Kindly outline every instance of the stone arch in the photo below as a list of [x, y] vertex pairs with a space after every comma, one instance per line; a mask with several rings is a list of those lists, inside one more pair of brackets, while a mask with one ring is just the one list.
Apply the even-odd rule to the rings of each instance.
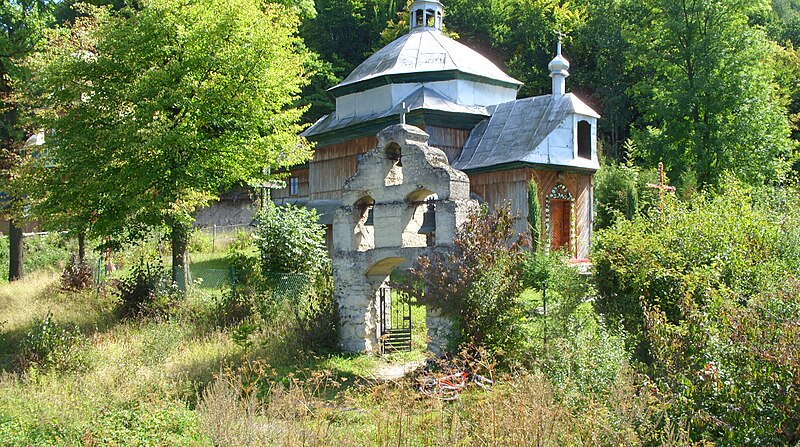
[[404, 257], [386, 257], [372, 264], [364, 274], [371, 279], [380, 279], [380, 281], [384, 281], [398, 266], [409, 261]]
[[370, 213], [373, 213], [373, 220], [375, 211], [375, 201], [371, 196], [367, 195], [359, 199], [352, 207], [353, 244], [353, 249], [359, 251], [366, 251], [375, 248], [375, 227], [367, 221]]
[[574, 220], [575, 198], [563, 183], [557, 183], [548, 193], [545, 200], [544, 221], [545, 219], [545, 231], [548, 242], [547, 246], [551, 250], [566, 249], [570, 254], [574, 254], [575, 229]]
[[402, 149], [397, 142], [392, 141], [384, 147], [384, 156], [388, 163], [388, 171], [384, 179], [384, 186], [395, 186], [403, 184], [402, 153]]
[[431, 190], [424, 188], [420, 188], [407, 195], [404, 201], [406, 205], [403, 210], [401, 217], [401, 222], [402, 232], [401, 239], [402, 247], [425, 247], [431, 245], [431, 240], [427, 235], [418, 233], [423, 223], [424, 214], [427, 208], [426, 199], [431, 198], [438, 198], [437, 194]]

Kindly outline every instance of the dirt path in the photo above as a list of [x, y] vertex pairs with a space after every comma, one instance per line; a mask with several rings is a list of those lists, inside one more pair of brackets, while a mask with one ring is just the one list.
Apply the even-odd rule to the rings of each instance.
[[378, 366], [372, 374], [375, 380], [380, 382], [384, 382], [392, 380], [396, 380], [420, 368], [424, 365], [424, 361], [411, 361], [403, 363], [389, 363]]

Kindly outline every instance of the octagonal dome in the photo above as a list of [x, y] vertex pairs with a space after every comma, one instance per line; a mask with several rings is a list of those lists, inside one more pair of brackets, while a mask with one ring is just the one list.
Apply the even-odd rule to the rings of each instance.
[[482, 82], [518, 89], [523, 83], [509, 76], [482, 55], [446, 36], [436, 29], [428, 28], [417, 28], [379, 50], [362, 63], [343, 81], [329, 90], [336, 96], [347, 93], [369, 89], [373, 85], [382, 85], [394, 82], [423, 82], [427, 80], [440, 80], [462, 78], [469, 78]]

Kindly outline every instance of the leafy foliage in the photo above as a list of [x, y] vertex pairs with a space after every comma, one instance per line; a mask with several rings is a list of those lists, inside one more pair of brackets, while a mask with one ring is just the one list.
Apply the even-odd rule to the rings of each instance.
[[149, 316], [163, 316], [169, 314], [172, 304], [180, 298], [181, 294], [176, 285], [170, 280], [168, 272], [163, 265], [160, 258], [143, 258], [138, 263], [134, 264], [129, 274], [120, 280], [116, 285], [120, 294], [120, 315], [124, 318], [137, 318]]
[[635, 54], [646, 75], [636, 85], [636, 98], [645, 114], [646, 127], [640, 125], [634, 137], [639, 143], [639, 156], [653, 165], [662, 159], [671, 175], [679, 177], [690, 168], [694, 172], [700, 185], [717, 185], [727, 170], [742, 180], [754, 184], [763, 184], [780, 180], [787, 171], [795, 146], [789, 139], [789, 128], [785, 109], [773, 85], [772, 50], [763, 31], [749, 25], [749, 18], [766, 5], [761, 2], [730, 0], [710, 2], [677, 2], [669, 0], [649, 0], [640, 3], [640, 23], [630, 24]]
[[89, 225], [89, 235], [138, 240], [152, 228], [171, 227], [175, 262], [180, 264], [194, 211], [237, 182], [263, 180], [265, 167], [285, 167], [306, 161], [310, 152], [297, 123], [303, 111], [291, 105], [306, 82], [304, 65], [308, 59], [296, 36], [298, 21], [292, 13], [276, 5], [253, 0], [215, 0], [211, 2], [163, 0], [141, 1], [141, 9], [116, 12], [87, 7], [71, 28], [51, 33], [46, 51], [30, 63], [38, 74], [43, 126], [49, 129], [45, 156], [29, 159], [17, 185], [36, 200], [32, 211], [43, 218], [70, 224], [80, 222]]
[[78, 261], [77, 257], [73, 257], [67, 265], [61, 275], [61, 287], [66, 290], [73, 291], [83, 290], [89, 288], [93, 285], [93, 279], [94, 273], [91, 267], [87, 263]]
[[460, 342], [465, 345], [485, 347], [496, 352], [510, 349], [519, 343], [519, 320], [522, 316], [522, 308], [518, 299], [523, 288], [519, 266], [524, 256], [524, 249], [528, 244], [526, 237], [518, 235], [514, 227], [515, 219], [507, 206], [490, 211], [485, 206], [472, 213], [462, 227], [458, 229], [452, 250], [446, 253], [438, 252], [428, 256], [421, 256], [411, 268], [405, 281], [396, 286], [426, 306], [436, 308], [458, 319], [460, 324]]
[[325, 264], [328, 257], [325, 245], [325, 228], [316, 223], [317, 217], [315, 210], [289, 205], [278, 207], [272, 204], [268, 204], [258, 218], [259, 223], [255, 234], [256, 243], [261, 255], [261, 263], [262, 271], [266, 273], [300, 273], [313, 274], [319, 271]]
[[758, 293], [742, 303], [742, 296], [725, 289], [700, 301], [691, 295], [682, 296], [679, 304], [680, 320], [674, 323], [656, 306], [649, 307], [646, 316], [647, 335], [653, 355], [653, 384], [657, 390], [657, 397], [666, 404], [665, 411], [674, 419], [689, 427], [694, 440], [712, 439], [719, 445], [791, 445], [800, 438], [800, 394], [797, 384], [800, 362], [797, 355], [800, 347], [800, 288], [796, 278], [789, 278], [777, 292]]
[[82, 367], [86, 365], [86, 358], [83, 351], [86, 341], [85, 337], [77, 326], [73, 324], [59, 324], [54, 321], [50, 313], [43, 320], [37, 319], [33, 321], [33, 326], [28, 332], [23, 342], [23, 348], [22, 359], [25, 364], [37, 366], [44, 369], [54, 369], [58, 371], [65, 371]]
[[698, 194], [686, 203], [667, 201], [662, 212], [618, 221], [613, 227], [599, 232], [594, 259], [598, 292], [596, 307], [611, 321], [626, 328], [640, 359], [647, 361], [652, 384], [669, 419], [678, 422], [695, 441], [710, 439], [722, 445], [776, 445], [797, 442], [798, 424], [796, 379], [798, 370], [798, 297], [797, 276], [800, 260], [800, 215], [797, 211], [800, 197], [795, 189], [752, 188], [729, 179], [718, 193]]
[[702, 301], [703, 297], [715, 290], [731, 290], [741, 295], [743, 300], [758, 293], [775, 291], [782, 280], [800, 268], [800, 253], [798, 249], [800, 218], [795, 209], [798, 198], [796, 193], [775, 189], [755, 189], [731, 180], [719, 194], [700, 194], [687, 202], [667, 201], [663, 212], [619, 221], [611, 228], [598, 233], [593, 260], [597, 274], [596, 281], [599, 296], [596, 302], [599, 310], [614, 322], [622, 324], [630, 334], [643, 334], [642, 303], [660, 308], [673, 323], [679, 320], [679, 297], [689, 294]]
[[594, 196], [596, 203], [595, 229], [601, 229], [609, 227], [619, 218], [631, 219], [639, 213], [647, 211], [657, 203], [659, 194], [656, 190], [647, 186], [648, 184], [658, 184], [658, 173], [653, 170], [646, 170], [635, 167], [615, 164], [608, 164], [601, 167], [595, 176], [595, 183]]

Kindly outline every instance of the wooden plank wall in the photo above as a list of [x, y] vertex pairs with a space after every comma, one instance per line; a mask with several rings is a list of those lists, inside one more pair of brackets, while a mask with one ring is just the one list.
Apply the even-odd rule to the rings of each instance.
[[374, 135], [355, 139], [332, 145], [319, 147], [315, 151], [314, 157], [309, 166], [310, 170], [309, 183], [311, 199], [341, 199], [341, 189], [345, 181], [356, 172], [358, 154], [374, 149], [377, 145], [377, 139]]
[[[377, 136], [367, 136], [335, 144], [316, 148], [313, 160], [310, 164], [309, 186], [311, 199], [339, 199], [341, 195], [341, 189], [345, 181], [357, 171], [357, 155], [372, 150], [377, 146]], [[442, 149], [452, 162], [459, 156], [466, 140], [469, 136], [470, 130], [444, 128], [431, 126], [423, 126], [423, 130], [430, 134], [429, 145]]]
[[470, 134], [470, 130], [447, 128], [431, 126], [426, 126], [423, 128], [430, 136], [429, 145], [440, 149], [445, 153], [448, 159], [451, 164], [455, 162], [461, 154], [463, 147]]
[[592, 184], [592, 175], [536, 170], [528, 168], [521, 168], [512, 170], [477, 174], [470, 175], [471, 191], [479, 195], [491, 206], [497, 206], [505, 202], [510, 202], [512, 211], [518, 213], [520, 218], [517, 225], [519, 231], [528, 230], [526, 221], [528, 212], [527, 193], [527, 183], [530, 178], [535, 178], [539, 187], [539, 200], [543, 211], [546, 197], [555, 186], [560, 183], [564, 184], [575, 199], [574, 221], [575, 229], [575, 257], [582, 258], [587, 257], [591, 236], [592, 214], [591, 194]]
[[[299, 198], [304, 198], [309, 196], [309, 168], [303, 168], [292, 170], [289, 176], [284, 179], [286, 186], [285, 188], [273, 190], [271, 193], [272, 199]], [[290, 177], [297, 177], [299, 180], [299, 193], [295, 196], [290, 195]]]

